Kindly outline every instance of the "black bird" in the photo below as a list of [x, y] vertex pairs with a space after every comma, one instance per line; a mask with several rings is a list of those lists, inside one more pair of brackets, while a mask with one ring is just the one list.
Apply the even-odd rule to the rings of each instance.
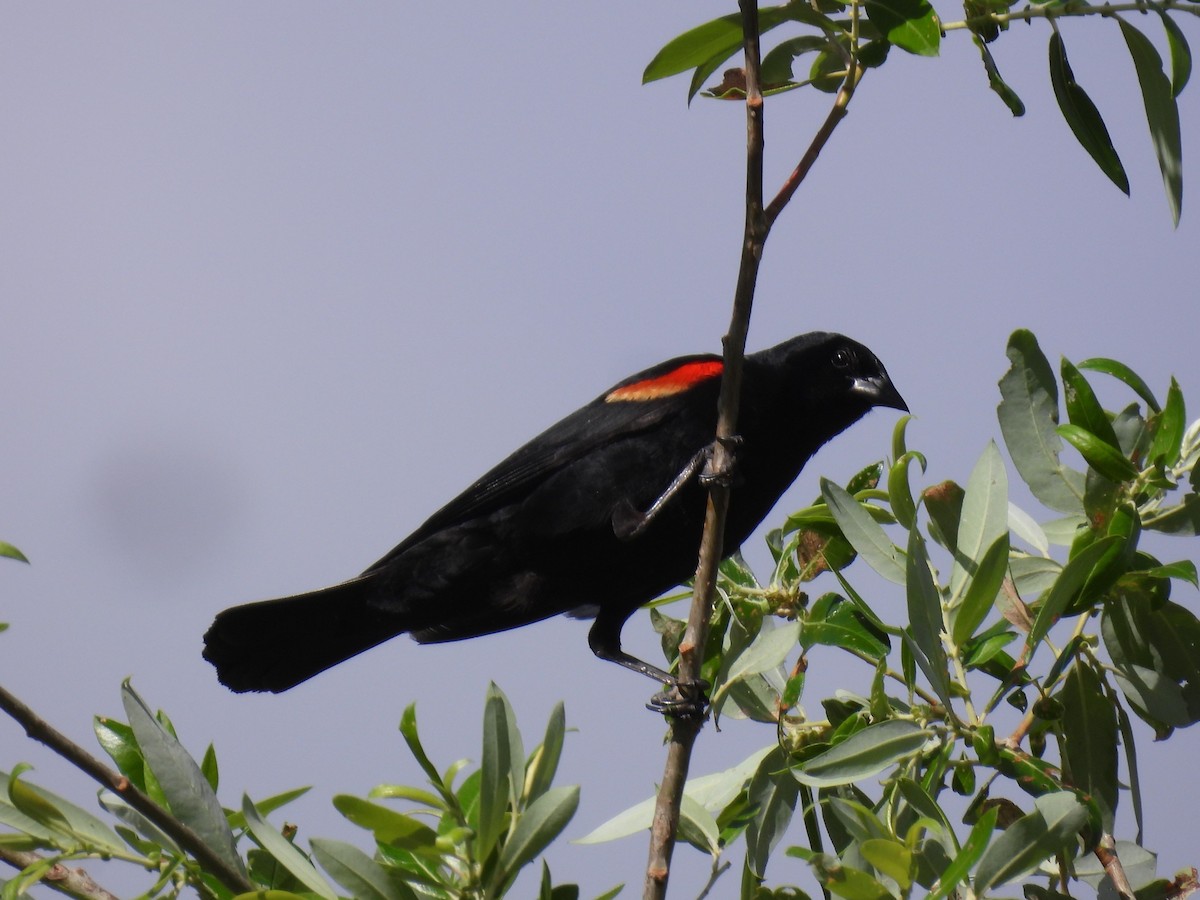
[[[711, 354], [676, 358], [629, 377], [520, 448], [431, 517], [398, 546], [355, 579], [311, 593], [239, 606], [220, 612], [205, 636], [204, 657], [216, 667], [219, 680], [234, 691], [282, 691], [405, 631], [421, 643], [453, 641], [510, 629], [563, 613], [596, 617], [588, 638], [593, 653], [673, 686], [674, 677], [621, 651], [621, 627], [638, 607], [694, 575], [706, 497], [699, 473], [714, 438], [722, 359]], [[865, 346], [838, 334], [811, 332], [745, 358], [734, 483], [725, 531], [724, 553], [733, 554], [763, 519], [817, 449], [877, 406], [908, 410], [879, 359]]]

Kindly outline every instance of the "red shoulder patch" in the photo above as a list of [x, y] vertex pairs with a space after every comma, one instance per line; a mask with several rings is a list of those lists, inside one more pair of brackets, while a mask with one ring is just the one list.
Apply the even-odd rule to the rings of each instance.
[[642, 401], [660, 398], [684, 392], [700, 382], [719, 376], [723, 368], [723, 362], [709, 360], [686, 363], [663, 374], [622, 386], [611, 391], [605, 397], [605, 402]]

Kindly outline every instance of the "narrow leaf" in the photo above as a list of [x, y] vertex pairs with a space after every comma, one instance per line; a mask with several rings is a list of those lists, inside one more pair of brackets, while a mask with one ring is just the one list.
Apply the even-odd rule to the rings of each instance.
[[263, 819], [248, 796], [243, 795], [242, 811], [249, 831], [263, 848], [268, 853], [294, 877], [324, 900], [337, 900], [337, 894], [302, 852], [289, 841], [276, 829]]
[[1171, 78], [1173, 96], [1178, 98], [1190, 78], [1192, 63], [1190, 49], [1184, 34], [1176, 22], [1164, 10], [1159, 10], [1167, 37], [1170, 52], [1172, 73]]
[[340, 841], [328, 839], [312, 839], [313, 853], [320, 865], [357, 900], [415, 900], [417, 894], [393, 874], [395, 870], [387, 869], [353, 845]]
[[967, 876], [969, 872], [985, 851], [995, 829], [1000, 810], [998, 806], [991, 806], [972, 827], [971, 833], [954, 859], [942, 874], [929, 895], [929, 900], [938, 900], [949, 895]]
[[236, 849], [234, 837], [221, 806], [199, 766], [178, 741], [151, 712], [129, 682], [125, 681], [122, 686], [122, 701], [131, 727], [150, 770], [160, 785], [174, 815], [192, 828], [224, 862], [236, 871], [244, 872], [242, 861]]
[[1155, 152], [1162, 174], [1174, 223], [1178, 226], [1182, 201], [1182, 157], [1179, 115], [1172, 84], [1164, 72], [1161, 58], [1151, 42], [1144, 34], [1118, 17], [1118, 21], [1135, 66], [1142, 93], [1147, 120]]
[[941, 32], [939, 22], [933, 7], [925, 0], [866, 0], [865, 7], [869, 19], [890, 42], [913, 54], [931, 57], [939, 54]]
[[502, 882], [515, 875], [517, 871], [537, 857], [565, 828], [573, 816], [578, 806], [579, 786], [560, 786], [546, 791], [520, 815], [512, 832], [501, 852]]
[[1002, 585], [1008, 569], [1009, 543], [1007, 534], [1001, 534], [983, 555], [969, 584], [962, 602], [954, 613], [952, 639], [955, 646], [961, 647], [970, 639], [991, 610]]
[[1080, 427], [1072, 424], [1059, 425], [1057, 431], [1059, 435], [1068, 441], [1097, 473], [1118, 484], [1135, 479], [1139, 473], [1136, 467], [1119, 449]]
[[1118, 729], [1115, 709], [1103, 693], [1099, 677], [1091, 666], [1080, 660], [1067, 675], [1061, 694], [1063, 709], [1062, 723], [1065, 740], [1065, 755], [1073, 786], [1087, 793], [1098, 804], [1105, 832], [1111, 833], [1118, 796]]
[[1159, 412], [1161, 408], [1157, 400], [1147, 384], [1139, 375], [1126, 365], [1116, 360], [1097, 356], [1077, 363], [1077, 368], [1101, 372], [1109, 375], [1122, 382], [1146, 402], [1148, 409], [1153, 412]]
[[1082, 87], [1076, 82], [1067, 58], [1064, 45], [1059, 33], [1056, 29], [1052, 34], [1049, 47], [1050, 76], [1055, 95], [1064, 118], [1079, 143], [1093, 159], [1105, 175], [1127, 196], [1130, 191], [1128, 178], [1113, 145], [1107, 129], [1098, 110]]
[[1054, 623], [1086, 583], [1098, 563], [1121, 539], [1115, 536], [1107, 536], [1096, 541], [1081, 551], [1065, 565], [1060, 575], [1037, 611], [1027, 642], [1029, 658]]
[[1007, 353], [1012, 365], [1000, 381], [1002, 400], [998, 408], [998, 418], [1007, 448], [1017, 470], [1035, 496], [1047, 506], [1060, 512], [1081, 513], [1084, 490], [1083, 474], [1065, 467], [1058, 458], [1063, 444], [1056, 430], [1059, 419], [1057, 385], [1051, 368], [1031, 332], [1023, 329], [1014, 332], [1008, 342]]
[[865, 561], [881, 576], [897, 584], [905, 584], [904, 564], [900, 558], [900, 553], [882, 528], [847, 491], [824, 477], [821, 481], [822, 495], [846, 538]]
[[815, 787], [826, 787], [850, 783], [876, 775], [922, 748], [931, 734], [908, 720], [894, 719], [870, 726], [856, 733], [838, 745], [800, 764], [795, 771], [795, 776], [800, 783]]
[[961, 599], [970, 578], [986, 553], [1002, 535], [1008, 534], [1008, 483], [1004, 464], [995, 442], [989, 441], [973, 469], [967, 484], [961, 512], [954, 564], [951, 572], [950, 601], [952, 606]]
[[1038, 798], [1037, 809], [1013, 823], [989, 846], [979, 863], [974, 884], [975, 893], [980, 896], [993, 888], [1015, 880], [1033, 870], [1044, 860], [1057, 853], [1088, 819], [1087, 809], [1069, 791]]

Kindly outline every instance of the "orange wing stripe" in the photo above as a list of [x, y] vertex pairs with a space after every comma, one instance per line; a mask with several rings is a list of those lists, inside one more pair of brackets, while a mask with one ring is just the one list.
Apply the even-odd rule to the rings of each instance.
[[615, 389], [605, 396], [605, 402], [642, 401], [660, 398], [680, 393], [689, 389], [699, 382], [721, 375], [723, 364], [719, 360], [687, 363], [662, 375], [629, 384]]

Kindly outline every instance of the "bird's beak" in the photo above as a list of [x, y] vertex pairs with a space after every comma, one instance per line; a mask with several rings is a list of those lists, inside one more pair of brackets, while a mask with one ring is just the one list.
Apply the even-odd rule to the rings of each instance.
[[888, 377], [885, 375], [881, 377], [854, 378], [851, 388], [851, 392], [869, 400], [872, 406], [889, 407], [908, 412], [909, 408]]

